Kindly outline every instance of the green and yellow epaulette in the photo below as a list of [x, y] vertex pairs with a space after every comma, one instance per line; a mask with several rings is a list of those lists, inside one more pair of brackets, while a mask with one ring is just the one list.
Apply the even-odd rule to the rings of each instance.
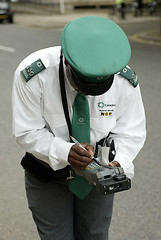
[[34, 62], [30, 65], [22, 70], [21, 73], [21, 74], [27, 83], [32, 77], [33, 77], [42, 71], [46, 68], [42, 62], [41, 59], [38, 59], [38, 60]]
[[135, 87], [137, 87], [139, 80], [139, 78], [133, 70], [127, 67], [124, 68], [124, 69], [119, 72], [119, 76], [120, 75], [125, 78]]

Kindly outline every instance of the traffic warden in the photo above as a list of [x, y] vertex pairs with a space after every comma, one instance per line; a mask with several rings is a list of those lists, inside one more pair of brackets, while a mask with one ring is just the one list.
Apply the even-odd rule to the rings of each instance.
[[[94, 16], [86, 16], [72, 21], [65, 26], [61, 35], [61, 46], [47, 48], [35, 52], [24, 59], [18, 67], [14, 75], [13, 92], [13, 133], [17, 141], [26, 153], [21, 162], [25, 170], [25, 182], [28, 204], [37, 227], [41, 240], [107, 240], [113, 205], [113, 194], [103, 195], [93, 187], [79, 189], [79, 182], [74, 185], [76, 178], [71, 176], [71, 166], [81, 170], [86, 168], [88, 164], [92, 162], [92, 157], [95, 151], [97, 143], [106, 137], [109, 143], [114, 142], [115, 154], [113, 161], [108, 164], [112, 166], [121, 166], [128, 177], [132, 178], [134, 174], [133, 161], [143, 146], [146, 134], [144, 109], [138, 82], [138, 77], [128, 65], [131, 55], [131, 49], [127, 37], [121, 28], [111, 20]], [[70, 140], [71, 133], [83, 145], [86, 150], [81, 148]], [[81, 110], [86, 105], [89, 115], [86, 119], [86, 110]], [[82, 190], [86, 191], [83, 197], [79, 194]], [[77, 98], [77, 107], [74, 106]], [[89, 135], [84, 137], [83, 133]], [[82, 114], [77, 119], [77, 115]], [[87, 126], [86, 130], [82, 129]]]

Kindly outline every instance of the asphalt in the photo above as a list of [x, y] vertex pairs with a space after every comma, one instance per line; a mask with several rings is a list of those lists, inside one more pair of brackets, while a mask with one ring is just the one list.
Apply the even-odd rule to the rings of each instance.
[[[68, 10], [63, 14], [61, 14], [57, 11], [53, 12], [50, 8], [42, 8], [40, 9], [35, 7], [19, 6], [14, 6], [15, 10], [15, 21], [14, 19], [15, 24], [22, 26], [30, 27], [35, 28], [47, 28], [52, 29], [56, 28], [60, 29], [62, 28], [70, 21], [83, 16], [98, 15], [96, 16], [104, 17], [110, 19], [119, 24], [120, 23], [127, 23], [139, 22], [137, 23], [148, 21], [161, 21], [161, 17], [157, 16], [150, 16], [146, 15], [135, 17], [130, 13], [126, 13], [126, 17], [123, 21], [118, 14], [114, 15], [113, 16], [111, 11], [106, 9], [94, 9], [72, 10]], [[139, 33], [132, 36], [133, 40], [140, 42], [154, 43], [157, 44], [161, 45], [161, 26], [160, 29], [151, 29], [150, 31], [146, 32]]]

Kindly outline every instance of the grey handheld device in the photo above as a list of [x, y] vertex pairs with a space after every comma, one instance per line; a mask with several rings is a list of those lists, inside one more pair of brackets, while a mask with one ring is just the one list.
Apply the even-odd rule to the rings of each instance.
[[123, 169], [120, 167], [100, 166], [95, 162], [93, 162], [88, 165], [87, 169], [80, 170], [75, 168], [73, 168], [75, 174], [85, 178], [89, 183], [96, 187], [97, 190], [104, 194], [109, 194], [118, 192], [128, 190], [131, 188], [131, 180], [125, 176]]

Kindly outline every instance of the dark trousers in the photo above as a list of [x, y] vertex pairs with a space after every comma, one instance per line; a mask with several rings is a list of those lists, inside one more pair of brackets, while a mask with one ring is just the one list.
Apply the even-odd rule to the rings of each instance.
[[106, 196], [95, 190], [95, 187], [88, 195], [84, 200], [80, 200], [71, 193], [68, 189], [68, 183], [66, 179], [62, 180], [52, 180], [45, 183], [40, 181], [36, 179], [32, 176], [26, 172], [25, 177], [26, 191], [28, 202], [29, 207], [31, 211], [38, 230], [39, 235], [42, 240], [108, 240], [108, 231], [111, 220], [113, 204], [113, 194]]

